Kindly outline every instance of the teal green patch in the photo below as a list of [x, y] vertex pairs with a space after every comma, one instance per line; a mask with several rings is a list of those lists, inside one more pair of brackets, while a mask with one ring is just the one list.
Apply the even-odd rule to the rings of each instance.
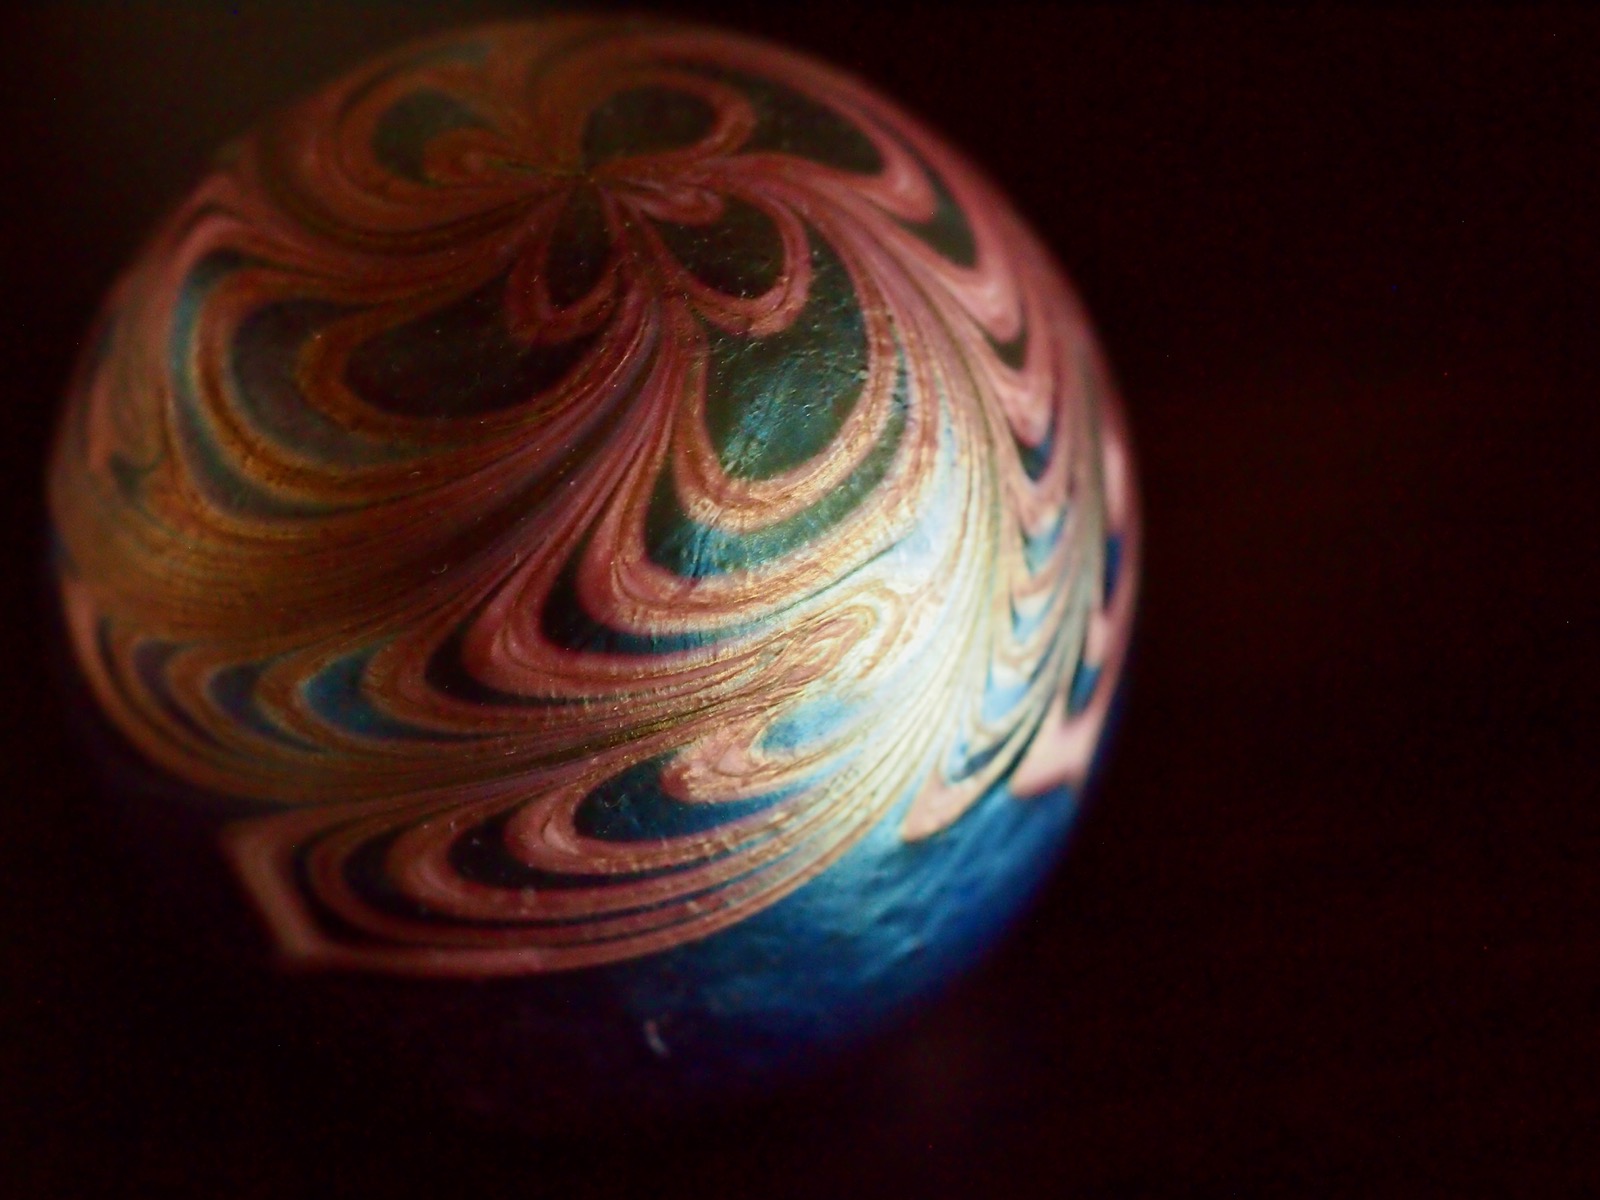
[[787, 329], [763, 339], [734, 335], [713, 329], [709, 332], [710, 355], [706, 387], [706, 425], [724, 470], [737, 478], [766, 479], [796, 467], [828, 448], [853, 409], [867, 376], [868, 352], [864, 320], [851, 278], [837, 254], [821, 238], [811, 238], [813, 275], [808, 302]]
[[649, 559], [681, 576], [695, 578], [754, 568], [816, 540], [860, 506], [885, 478], [903, 439], [908, 407], [908, 382], [902, 363], [889, 418], [880, 440], [842, 484], [826, 492], [816, 505], [751, 534], [730, 533], [689, 519], [682, 511], [673, 492], [670, 475], [664, 473], [658, 481], [646, 519], [645, 538]]
[[364, 687], [365, 672], [376, 651], [363, 650], [336, 660], [305, 681], [301, 690], [309, 707], [321, 718], [342, 731], [362, 737], [387, 740], [423, 740], [460, 742], [473, 740], [465, 735], [442, 734], [398, 720], [373, 704]]
[[663, 222], [655, 225], [667, 249], [692, 274], [718, 292], [749, 299], [763, 294], [777, 284], [784, 266], [784, 247], [776, 224], [762, 209], [738, 199], [726, 198], [721, 216], [714, 222], [694, 226]]

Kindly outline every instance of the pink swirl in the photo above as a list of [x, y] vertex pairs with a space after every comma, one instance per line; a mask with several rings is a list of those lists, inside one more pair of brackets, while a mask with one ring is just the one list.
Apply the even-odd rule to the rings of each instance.
[[496, 974], [569, 968], [636, 957], [723, 929], [819, 875], [883, 820], [911, 839], [934, 836], [997, 786], [1032, 795], [1086, 773], [1120, 665], [1133, 603], [1137, 535], [1129, 451], [1088, 323], [1048, 255], [994, 190], [935, 137], [854, 81], [804, 58], [733, 36], [646, 23], [574, 20], [494, 27], [405, 49], [322, 91], [232, 149], [115, 288], [100, 339], [77, 379], [50, 476], [64, 596], [78, 658], [110, 718], [149, 760], [207, 792], [273, 806], [229, 826], [231, 856], [286, 951], [305, 961], [432, 974]]

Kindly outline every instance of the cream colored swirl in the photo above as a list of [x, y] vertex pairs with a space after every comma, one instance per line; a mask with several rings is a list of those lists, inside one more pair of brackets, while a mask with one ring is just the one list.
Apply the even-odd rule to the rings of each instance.
[[274, 807], [229, 827], [232, 857], [287, 951], [312, 962], [453, 975], [551, 970], [632, 958], [722, 929], [815, 877], [886, 819], [912, 839], [935, 835], [996, 786], [1024, 795], [1083, 777], [1103, 719], [1131, 617], [1136, 527], [1126, 442], [1088, 324], [1048, 255], [994, 191], [943, 144], [861, 85], [811, 61], [738, 37], [646, 23], [566, 20], [490, 28], [404, 50], [324, 90], [231, 150], [119, 284], [74, 389], [50, 478], [64, 598], [78, 657], [109, 716], [148, 759], [206, 792]]

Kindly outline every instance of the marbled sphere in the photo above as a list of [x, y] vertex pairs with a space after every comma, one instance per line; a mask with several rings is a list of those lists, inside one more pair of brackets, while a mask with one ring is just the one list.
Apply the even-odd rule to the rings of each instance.
[[200, 801], [282, 964], [391, 981], [443, 1039], [460, 1022], [527, 1081], [558, 1060], [566, 1092], [683, 1092], [756, 1077], [869, 1028], [973, 959], [1027, 899], [1071, 827], [1119, 674], [1132, 613], [1137, 533], [1129, 454], [1114, 394], [1084, 315], [1050, 256], [995, 190], [941, 140], [860, 83], [812, 60], [737, 36], [652, 22], [570, 19], [476, 29], [407, 48], [353, 72], [231, 146], [115, 287], [72, 389], [50, 476], [60, 589], [76, 661], [105, 718], [151, 768]]

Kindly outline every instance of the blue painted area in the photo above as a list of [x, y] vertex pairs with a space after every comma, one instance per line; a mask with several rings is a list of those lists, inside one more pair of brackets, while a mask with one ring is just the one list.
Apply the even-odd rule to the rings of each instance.
[[614, 628], [595, 619], [587, 612], [578, 593], [577, 582], [578, 568], [588, 550], [587, 540], [571, 556], [563, 566], [540, 614], [541, 631], [554, 645], [577, 652], [639, 656], [670, 655], [746, 636], [758, 627], [752, 622], [721, 629], [692, 628], [672, 633], [643, 634]]
[[[165, 674], [170, 662], [183, 648], [180, 644], [161, 641], [147, 641], [134, 648], [130, 657], [130, 664], [139, 683], [147, 695], [154, 699], [170, 719], [192, 736], [213, 746], [217, 744], [214, 737], [196, 722], [174, 696]], [[110, 653], [105, 644], [106, 622], [101, 622], [101, 655], [115, 673], [115, 656]]]
[[241, 726], [279, 743], [306, 750], [316, 750], [315, 746], [286, 732], [263, 713], [256, 699], [256, 690], [265, 667], [261, 664], [240, 664], [217, 671], [208, 683], [211, 700], [227, 715]]
[[[1081, 809], [1081, 796], [1066, 787], [1020, 800], [1000, 784], [947, 829], [924, 841], [906, 842], [899, 833], [907, 799], [828, 871], [783, 900], [717, 935], [654, 957], [550, 980], [540, 1019], [568, 1052], [586, 1056], [589, 1083], [573, 1085], [562, 1102], [592, 1103], [621, 1094], [642, 1108], [720, 1094], [797, 1069], [873, 1033], [975, 963], [1025, 911], [1061, 854]], [[586, 1035], [574, 1041], [573, 1015], [583, 1012]], [[547, 1083], [537, 1093], [542, 1103], [554, 1098]], [[1121, 706], [1118, 689], [1108, 734]]]
[[1024, 559], [1029, 574], [1037, 574], [1057, 546], [1067, 519], [1065, 509], [1048, 528], [1036, 534], [1024, 534]]
[[1013, 605], [1011, 609], [1012, 637], [1019, 642], [1025, 642], [1031, 639], [1038, 631], [1051, 610], [1047, 603], [1035, 603], [1024, 609], [1020, 610]]
[[666, 794], [660, 784], [660, 761], [647, 761], [621, 773], [586, 795], [575, 815], [575, 825], [580, 834], [609, 841], [638, 842], [703, 833], [762, 810], [797, 792], [795, 788], [738, 801], [718, 803], [685, 803]]
[[987, 726], [997, 724], [1014, 711], [1026, 696], [1033, 680], [1029, 677], [1015, 677], [1004, 682], [998, 681], [991, 674], [987, 681], [980, 709], [981, 718]]
[[1025, 472], [1032, 481], [1036, 482], [1043, 477], [1053, 456], [1058, 435], [1058, 418], [1056, 412], [1052, 411], [1050, 424], [1042, 441], [1037, 445], [1030, 445], [1013, 436], [1013, 442]]
[[[336, 975], [307, 977], [295, 986], [346, 989], [359, 998], [361, 1015], [398, 1051], [424, 1058], [434, 1086], [468, 1105], [539, 1128], [640, 1116], [734, 1093], [822, 1060], [828, 1053], [868, 1036], [980, 958], [1024, 911], [1060, 854], [1080, 810], [1080, 797], [1066, 789], [1019, 800], [1001, 785], [948, 828], [928, 840], [907, 844], [899, 833], [908, 797], [830, 869], [786, 898], [720, 933], [662, 954], [604, 967], [545, 975], [464, 982]], [[151, 818], [169, 810], [145, 800], [179, 798], [170, 815], [203, 824], [208, 841], [234, 808], [219, 810], [214, 796], [201, 803], [125, 749], [100, 721], [104, 736], [120, 750], [95, 754], [107, 769], [119, 763], [114, 791], [137, 797]], [[487, 828], [482, 839], [464, 841], [458, 871], [495, 887], [589, 886], [600, 881], [528, 872], [500, 877], [499, 829]], [[185, 901], [180, 912], [186, 929], [216, 905]], [[151, 649], [145, 667], [158, 674], [166, 651]], [[358, 681], [360, 673], [347, 660], [342, 677]], [[151, 846], [171, 831], [151, 828]], [[228, 925], [223, 936], [240, 941], [239, 931]]]
[[193, 386], [191, 363], [200, 314], [214, 289], [233, 273], [251, 262], [242, 255], [219, 251], [200, 260], [184, 281], [173, 309], [171, 333], [168, 345], [168, 373], [177, 403], [173, 406], [177, 430], [196, 481], [214, 503], [233, 511], [288, 518], [323, 514], [328, 511], [327, 505], [293, 502], [267, 491], [237, 472], [227, 460], [205, 418]]
[[1075, 668], [1068, 690], [1067, 709], [1069, 715], [1077, 715], [1085, 709], [1092, 698], [1101, 677], [1102, 669], [1080, 661]]
[[835, 865], [788, 897], [711, 937], [651, 957], [575, 972], [454, 987], [415, 984], [414, 1006], [395, 1005], [396, 1016], [415, 1023], [395, 1036], [436, 1046], [445, 1088], [531, 1124], [614, 1120], [619, 1112], [640, 1115], [733, 1094], [811, 1065], [875, 1032], [978, 960], [1025, 909], [1051, 870], [1079, 812], [1078, 796], [1066, 789], [1018, 800], [1001, 785], [948, 828], [927, 840], [906, 843], [899, 831], [908, 797]]
[[1105, 557], [1103, 569], [1104, 602], [1109, 605], [1121, 580], [1121, 570], [1124, 550], [1123, 539], [1120, 535], [1113, 534], [1107, 537], [1105, 545]]
[[1067, 789], [1021, 800], [1000, 786], [946, 830], [922, 842], [906, 842], [899, 833], [903, 807], [884, 820], [824, 875], [724, 933], [647, 960], [608, 969], [640, 1029], [647, 1020], [669, 1052], [675, 1086], [712, 1090], [805, 1062], [821, 1049], [849, 1044], [873, 1030], [974, 962], [1016, 918], [1048, 874], [1078, 812], [1077, 798]]
[[769, 726], [761, 742], [762, 749], [772, 753], [787, 754], [798, 753], [811, 746], [826, 743], [840, 737], [859, 716], [860, 706], [846, 703], [833, 696], [820, 696], [786, 712]]
[[336, 660], [305, 682], [303, 692], [308, 703], [318, 716], [345, 731], [363, 737], [383, 739], [423, 739], [443, 741], [471, 741], [465, 737], [434, 732], [399, 720], [373, 705], [362, 687], [362, 678], [375, 651], [368, 650]]

